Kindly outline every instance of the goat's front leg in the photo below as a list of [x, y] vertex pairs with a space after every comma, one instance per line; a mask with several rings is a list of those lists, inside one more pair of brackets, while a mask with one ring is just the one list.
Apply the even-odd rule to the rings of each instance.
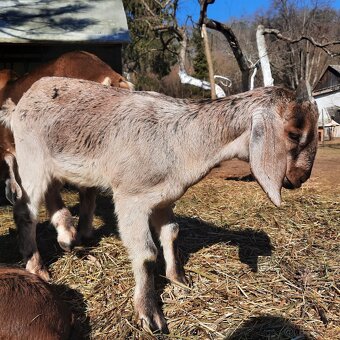
[[62, 200], [60, 192], [63, 185], [58, 181], [53, 181], [49, 186], [47, 191], [45, 194], [45, 199], [46, 207], [49, 213], [51, 222], [56, 229], [57, 233], [57, 240], [61, 248], [66, 251], [70, 251], [74, 245], [76, 241], [76, 230], [73, 225], [73, 221], [72, 216], [70, 212], [65, 206]]
[[96, 200], [96, 188], [91, 187], [89, 188], [80, 187], [79, 190], [80, 206], [79, 210], [78, 233], [78, 237], [81, 241], [81, 239], [88, 239], [92, 236], [93, 232], [93, 226], [92, 226]]
[[166, 274], [167, 278], [171, 281], [178, 282], [186, 285], [189, 283], [185, 276], [184, 268], [179, 258], [179, 254], [177, 244], [177, 239], [179, 231], [179, 225], [175, 221], [175, 217], [173, 211], [171, 207], [166, 207], [164, 208], [159, 208], [154, 210], [151, 217], [151, 223], [155, 230], [160, 240], [163, 251], [166, 267]]
[[[169, 332], [167, 326], [166, 321], [157, 300], [154, 283], [154, 275], [153, 268], [156, 262], [157, 256], [157, 248], [153, 240], [148, 221], [150, 213], [142, 204], [142, 200], [130, 198], [123, 200], [116, 199], [115, 204], [116, 212], [118, 219], [120, 234], [123, 242], [127, 249], [132, 262], [132, 266], [136, 283], [134, 297], [134, 304], [136, 313], [144, 328], [165, 333]], [[138, 206], [132, 203], [133, 201], [138, 202]]]

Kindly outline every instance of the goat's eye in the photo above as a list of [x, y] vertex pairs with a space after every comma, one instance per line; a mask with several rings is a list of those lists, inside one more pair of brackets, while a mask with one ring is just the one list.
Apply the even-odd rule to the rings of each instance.
[[289, 132], [288, 135], [290, 139], [294, 142], [299, 143], [301, 136], [300, 134], [296, 133]]

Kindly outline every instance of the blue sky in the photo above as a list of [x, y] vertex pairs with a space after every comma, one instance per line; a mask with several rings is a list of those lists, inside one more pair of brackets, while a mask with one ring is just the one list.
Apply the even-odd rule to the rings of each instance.
[[[248, 17], [256, 12], [261, 10], [265, 11], [269, 9], [271, 2], [270, 0], [215, 0], [214, 4], [208, 6], [208, 17], [216, 20], [222, 22], [226, 22], [234, 18]], [[182, 24], [185, 19], [187, 15], [191, 15], [196, 22], [199, 15], [199, 9], [198, 0], [180, 0], [179, 4], [179, 8], [178, 15], [180, 24]], [[340, 9], [340, 0], [330, 0], [330, 3], [333, 8]], [[311, 1], [304, 0], [303, 3], [308, 3]]]

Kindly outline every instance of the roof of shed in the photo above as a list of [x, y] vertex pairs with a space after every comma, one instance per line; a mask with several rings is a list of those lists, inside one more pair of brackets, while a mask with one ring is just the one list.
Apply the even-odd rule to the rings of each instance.
[[331, 68], [337, 72], [339, 75], [340, 73], [340, 65], [329, 65], [329, 68]]
[[[315, 85], [313, 89], [313, 96], [317, 97], [318, 96], [337, 91], [340, 89], [340, 84], [338, 79], [340, 76], [340, 65], [328, 65], [320, 77], [318, 81]], [[336, 83], [334, 84], [321, 84], [324, 78], [327, 73], [330, 73], [335, 75], [336, 79]]]
[[2, 0], [0, 3], [0, 43], [36, 43], [49, 42], [53, 43], [62, 42], [82, 42], [105, 43], [125, 43], [129, 42], [129, 36], [125, 12], [121, 0], [97, 0], [93, 1], [81, 0]]

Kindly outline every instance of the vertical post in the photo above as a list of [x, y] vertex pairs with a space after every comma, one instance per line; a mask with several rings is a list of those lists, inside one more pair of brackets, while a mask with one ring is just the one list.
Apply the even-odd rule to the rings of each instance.
[[205, 24], [202, 24], [202, 30], [201, 28], [202, 37], [204, 41], [205, 49], [205, 53], [207, 60], [209, 72], [209, 79], [211, 86], [211, 97], [214, 101], [216, 99], [216, 95], [215, 84], [213, 67], [211, 53], [209, 45], [208, 37], [207, 33], [206, 26]]
[[326, 109], [322, 108], [322, 124], [323, 128], [322, 139], [322, 144], [324, 147], [325, 135], [325, 130], [324, 115], [324, 110]]

